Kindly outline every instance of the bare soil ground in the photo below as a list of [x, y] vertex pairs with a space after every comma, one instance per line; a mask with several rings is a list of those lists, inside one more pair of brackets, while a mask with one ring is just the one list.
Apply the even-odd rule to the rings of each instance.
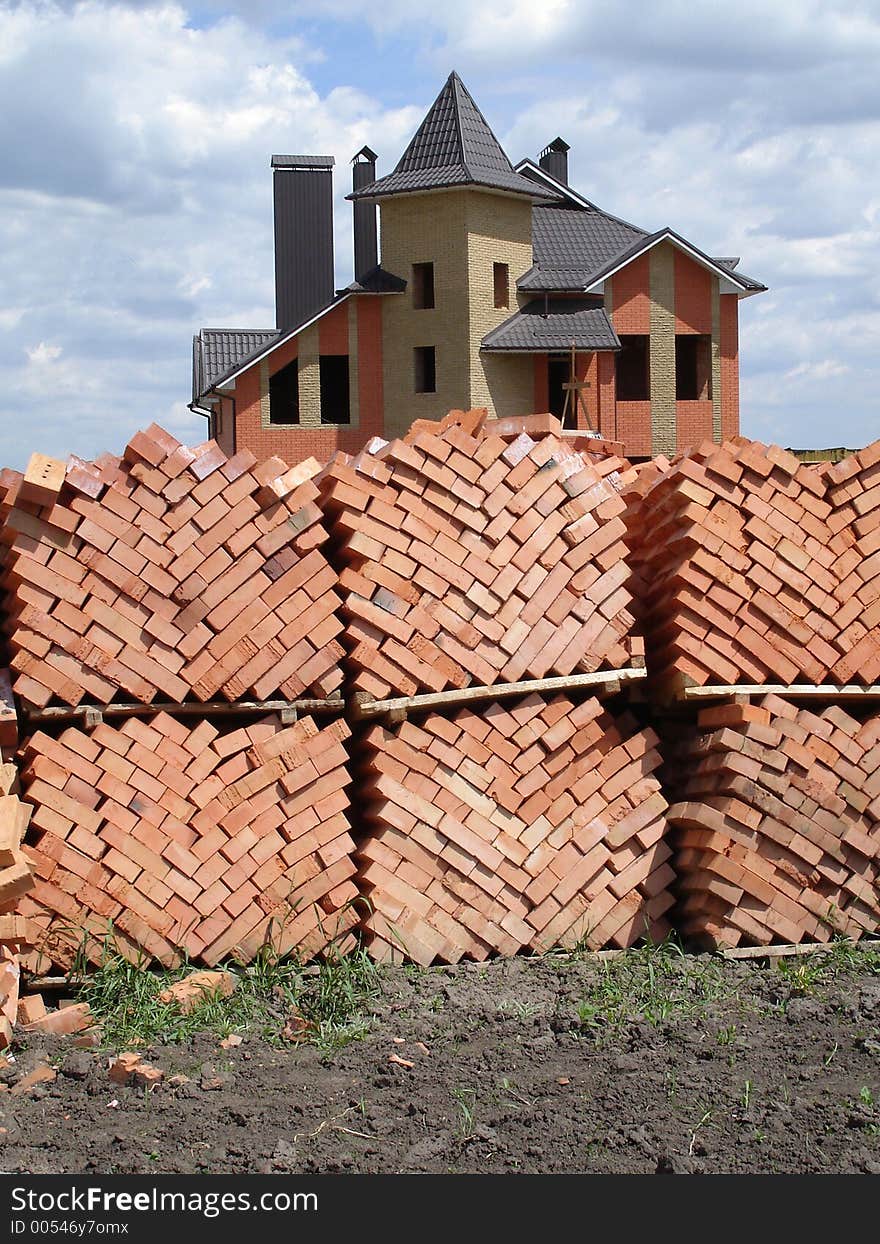
[[[561, 955], [428, 970], [382, 969], [367, 983], [358, 1013], [308, 1043], [278, 1042], [286, 1001], [263, 1025], [239, 1024], [243, 1042], [231, 1049], [218, 1044], [227, 1024], [183, 1039], [141, 1047], [144, 1058], [164, 1069], [166, 1080], [151, 1090], [112, 1084], [107, 1072], [109, 1050], [76, 1049], [71, 1043], [31, 1037], [0, 1076], [9, 1087], [41, 1062], [57, 1068], [57, 1078], [27, 1094], [0, 1093], [0, 1171], [38, 1173], [343, 1172], [880, 1173], [880, 953], [844, 946], [830, 954], [752, 964], [650, 949], [607, 961]], [[177, 1072], [189, 1078], [175, 1088], [166, 1081]]]

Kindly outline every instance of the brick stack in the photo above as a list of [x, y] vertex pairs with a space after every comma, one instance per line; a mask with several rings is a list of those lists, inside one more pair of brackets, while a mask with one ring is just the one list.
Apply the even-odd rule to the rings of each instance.
[[860, 723], [836, 705], [815, 713], [769, 695], [759, 704], [728, 704], [700, 711], [697, 731], [685, 732], [669, 768], [686, 775], [681, 784], [681, 799], [669, 809], [681, 899], [677, 926], [683, 935], [712, 946], [827, 941], [836, 933], [856, 938], [880, 928], [880, 714]]
[[[122, 457], [61, 463], [34, 454], [24, 475], [6, 471], [0, 480], [6, 628], [15, 693], [27, 711], [53, 706], [176, 703], [337, 695], [342, 684], [338, 580], [323, 551], [327, 536], [312, 479], [319, 466], [313, 459], [292, 468], [277, 458], [258, 465], [249, 453], [227, 458], [212, 441], [190, 450], [155, 425], [131, 439]], [[321, 730], [308, 718], [286, 729], [275, 716], [222, 733], [207, 721], [159, 714], [148, 722], [131, 717], [116, 729], [103, 723], [91, 732], [70, 728], [58, 740], [41, 731], [22, 741], [24, 794], [34, 811], [25, 851], [35, 874], [35, 886], [18, 908], [41, 934], [30, 968], [69, 967], [80, 949], [95, 963], [109, 931], [126, 952], [171, 964], [184, 955], [210, 963], [231, 953], [249, 959], [265, 938], [286, 949], [318, 950], [357, 923], [347, 809], [346, 726], [339, 721]]]
[[532, 695], [509, 706], [495, 704], [477, 711], [459, 710], [447, 718], [435, 712], [395, 727], [373, 726], [366, 732], [363, 793], [370, 833], [360, 847], [361, 879], [373, 909], [365, 921], [375, 958], [410, 958], [424, 964], [544, 949], [556, 945], [627, 946], [644, 936], [663, 937], [670, 929], [664, 915], [672, 905], [670, 851], [664, 839], [666, 803], [654, 774], [659, 762], [655, 735], [625, 714], [615, 720], [597, 701]]
[[4, 623], [10, 649], [15, 691], [24, 706], [103, 704], [126, 698], [141, 702], [255, 698], [331, 695], [341, 684], [338, 605], [335, 574], [321, 549], [327, 539], [312, 477], [319, 467], [312, 459], [291, 469], [277, 457], [258, 465], [248, 452], [228, 459], [213, 441], [190, 450], [155, 425], [131, 439], [121, 460], [106, 455], [91, 464], [73, 457], [67, 465], [34, 455], [24, 476], [5, 471], [2, 481], [2, 539], [6, 546]]
[[18, 774], [13, 764], [5, 762], [0, 765], [0, 1051], [10, 1044], [17, 1013], [19, 976], [19, 954], [30, 950], [34, 931], [20, 911], [21, 900], [35, 884], [30, 865], [22, 846], [30, 816], [31, 808], [18, 797]]
[[351, 905], [356, 893], [347, 808], [346, 724], [338, 720], [320, 729], [309, 717], [285, 727], [276, 714], [225, 732], [204, 720], [191, 727], [162, 712], [148, 722], [131, 717], [117, 728], [103, 722], [89, 733], [69, 727], [56, 739], [40, 731], [24, 742], [23, 793], [34, 809], [26, 853], [35, 874], [35, 887], [21, 900], [19, 910], [41, 929], [40, 950], [29, 966], [71, 966], [78, 952], [98, 963], [109, 930], [124, 953], [172, 966], [184, 956], [212, 965], [229, 954], [247, 962], [266, 941], [282, 952], [318, 953], [334, 937], [342, 947], [359, 916]]
[[340, 577], [352, 689], [377, 698], [586, 672], [627, 665], [626, 639], [632, 627], [618, 460], [597, 454], [595, 463], [558, 436], [499, 435], [478, 411], [456, 415], [429, 430], [416, 425], [407, 439], [378, 444], [353, 458], [338, 454], [317, 478], [336, 550], [346, 565]]
[[677, 694], [687, 685], [754, 683], [872, 683], [880, 680], [880, 442], [820, 472], [783, 450], [740, 438], [719, 446], [707, 445], [677, 458], [651, 482], [647, 474], [628, 490], [630, 539], [635, 580], [644, 585], [643, 615], [653, 687], [662, 694]]

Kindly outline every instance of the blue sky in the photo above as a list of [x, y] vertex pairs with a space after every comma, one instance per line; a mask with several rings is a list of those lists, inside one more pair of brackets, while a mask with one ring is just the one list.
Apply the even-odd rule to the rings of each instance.
[[588, 199], [650, 230], [669, 224], [710, 254], [740, 254], [743, 270], [770, 285], [770, 292], [741, 303], [742, 426], [745, 434], [794, 446], [860, 445], [880, 436], [880, 74], [880, 10], [876, 4], [809, 0], [739, 0], [735, 6], [700, 0], [658, 0], [637, 10], [619, 0], [445, 0], [347, 0], [182, 4], [0, 1], [0, 465], [23, 466], [32, 449], [58, 456], [121, 448], [130, 433], [156, 419], [188, 442], [202, 439], [205, 423], [189, 413], [191, 335], [203, 326], [270, 327], [274, 319], [270, 154], [295, 151], [335, 154], [337, 282], [351, 278], [349, 158], [366, 141], [380, 154], [379, 173], [389, 172], [451, 68], [458, 69], [512, 159], [535, 154], [559, 132], [570, 144], [570, 180]]

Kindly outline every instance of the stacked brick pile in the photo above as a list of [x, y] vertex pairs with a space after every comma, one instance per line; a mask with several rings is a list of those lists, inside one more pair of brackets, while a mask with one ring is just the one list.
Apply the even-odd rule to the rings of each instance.
[[829, 940], [836, 932], [857, 938], [880, 927], [880, 714], [860, 723], [836, 705], [815, 713], [769, 695], [759, 704], [728, 704], [700, 711], [697, 731], [686, 732], [670, 762], [671, 771], [684, 775], [679, 800], [669, 810], [681, 902], [676, 926], [683, 935], [713, 946]]
[[353, 458], [339, 454], [317, 478], [337, 554], [346, 564], [341, 576], [351, 688], [376, 698], [533, 679], [626, 666], [632, 622], [620, 478], [619, 460], [596, 454], [596, 463], [556, 434], [533, 437], [504, 426], [505, 437], [483, 422], [484, 412], [458, 413], [429, 430], [416, 425], [407, 439], [378, 444]]
[[661, 693], [677, 693], [686, 685], [754, 683], [873, 683], [880, 680], [880, 441], [835, 466], [815, 470], [782, 449], [739, 438], [719, 446], [708, 445], [674, 459], [667, 469], [647, 472], [628, 491], [633, 572], [644, 591], [642, 613], [653, 685]]
[[[33, 721], [19, 748], [23, 803], [0, 793], [0, 935], [33, 971], [100, 958], [108, 929], [126, 953], [158, 961], [250, 959], [263, 943], [308, 954], [347, 944], [359, 920], [358, 893], [371, 900], [364, 924], [376, 958], [452, 962], [564, 945], [623, 946], [668, 932], [677, 872], [680, 931], [710, 944], [812, 940], [876, 930], [880, 913], [880, 716], [860, 724], [836, 707], [806, 713], [777, 698], [704, 710], [667, 756], [676, 805], [666, 809], [654, 731], [574, 688], [503, 700], [500, 685], [630, 666], [635, 615], [645, 630], [653, 689], [665, 697], [691, 684], [880, 682], [880, 442], [835, 466], [807, 467], [782, 450], [739, 439], [633, 469], [613, 443], [565, 434], [549, 415], [491, 421], [469, 410], [319, 465], [225, 457], [212, 442], [190, 451], [156, 426], [132, 438], [123, 455], [61, 464], [35, 455], [25, 473], [0, 472], [3, 620], [18, 703], [32, 715], [47, 707], [150, 705], [152, 714], [61, 729]], [[159, 711], [162, 706], [337, 695], [344, 679], [363, 717], [365, 701], [470, 688], [487, 703], [400, 710], [380, 724], [362, 724], [353, 796], [346, 722], [289, 721], [263, 707], [240, 719]], [[2, 761], [18, 743], [11, 692], [0, 690]], [[366, 819], [356, 849], [348, 814], [352, 799]], [[15, 973], [0, 969], [0, 995]]]
[[534, 694], [512, 705], [460, 710], [447, 717], [434, 712], [396, 727], [372, 726], [367, 733], [363, 794], [370, 832], [360, 848], [361, 878], [372, 907], [366, 922], [373, 954], [379, 959], [408, 957], [421, 963], [448, 962], [560, 945], [626, 946], [647, 935], [660, 939], [670, 930], [665, 915], [672, 904], [670, 850], [664, 839], [666, 804], [654, 773], [659, 763], [656, 735], [624, 714], [615, 720], [594, 697], [577, 703], [562, 695], [548, 700]]
[[191, 451], [155, 425], [131, 439], [121, 460], [105, 456], [93, 464], [74, 458], [66, 465], [34, 454], [25, 476], [4, 472], [0, 513], [5, 551], [3, 620], [10, 650], [15, 692], [24, 706], [103, 704], [126, 698], [140, 702], [256, 698], [331, 695], [341, 684], [338, 606], [335, 574], [321, 549], [327, 539], [312, 477], [319, 467], [312, 459], [291, 469], [277, 457], [258, 465], [248, 452], [228, 459], [212, 441]]
[[[229, 459], [211, 442], [190, 450], [155, 425], [131, 439], [122, 457], [60, 463], [34, 455], [24, 475], [6, 471], [0, 480], [5, 602], [4, 619], [16, 695], [27, 712], [54, 706], [177, 703], [338, 695], [342, 683], [338, 580], [323, 551], [327, 538], [312, 477], [319, 468], [313, 459], [292, 468], [277, 458], [258, 465], [246, 452]], [[171, 965], [185, 955], [211, 964], [231, 953], [248, 960], [267, 938], [280, 948], [315, 952], [357, 924], [346, 794], [346, 725], [338, 721], [321, 729], [309, 718], [287, 727], [276, 715], [223, 730], [196, 715], [180, 719], [162, 712], [145, 722], [134, 716], [119, 725], [65, 730], [59, 739], [39, 730], [21, 742], [23, 793], [34, 813], [24, 852], [34, 873], [33, 889], [17, 903], [39, 943], [27, 961], [32, 969], [68, 968], [81, 950], [95, 963], [109, 931], [127, 953]]]
[[19, 990], [19, 955], [30, 949], [33, 931], [20, 911], [21, 900], [34, 885], [30, 864], [21, 845], [28, 826], [31, 808], [18, 797], [18, 776], [14, 765], [5, 762], [0, 765], [0, 1050], [6, 1048], [12, 1041], [12, 1029], [16, 1021]]
[[43, 932], [30, 966], [38, 970], [52, 963], [68, 969], [78, 952], [99, 963], [109, 930], [125, 953], [172, 966], [184, 956], [212, 965], [230, 954], [247, 962], [266, 941], [282, 952], [318, 953], [334, 937], [344, 948], [348, 931], [356, 924], [353, 848], [347, 816], [347, 726], [339, 719], [320, 729], [310, 717], [285, 727], [277, 714], [225, 732], [204, 720], [193, 726], [160, 712], [148, 722], [132, 717], [115, 728], [104, 722], [89, 733], [69, 727], [57, 739], [39, 731], [23, 743], [22, 788], [34, 811], [25, 852], [35, 875], [34, 888], [19, 902], [19, 911]]

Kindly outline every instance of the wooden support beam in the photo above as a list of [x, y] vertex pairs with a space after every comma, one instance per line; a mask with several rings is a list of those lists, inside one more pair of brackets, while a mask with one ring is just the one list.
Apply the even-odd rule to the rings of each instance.
[[297, 720], [298, 714], [341, 713], [346, 705], [339, 695], [324, 699], [242, 701], [235, 703], [216, 701], [201, 703], [154, 702], [150, 704], [124, 703], [96, 706], [54, 706], [37, 710], [25, 710], [24, 717], [28, 724], [40, 722], [51, 723], [83, 719], [86, 726], [92, 726], [107, 718], [152, 717], [159, 713], [166, 713], [172, 716], [201, 716], [234, 717], [276, 712], [282, 714], [282, 720], [287, 724]]
[[[754, 959], [791, 957], [832, 952], [840, 943], [835, 941], [827, 943], [806, 943], [729, 948], [719, 952], [723, 958], [734, 960], [750, 960]], [[854, 948], [876, 951], [880, 949], [880, 940], [866, 939], [852, 944]]]
[[769, 695], [777, 695], [788, 699], [868, 701], [880, 699], [880, 684], [861, 685], [855, 684], [840, 685], [836, 684], [733, 684], [725, 685], [690, 686], [683, 688], [680, 698], [687, 700], [713, 700], [740, 697], [754, 698]]
[[365, 719], [387, 714], [395, 715], [400, 721], [398, 714], [522, 696], [586, 689], [595, 695], [617, 693], [623, 683], [634, 683], [646, 679], [646, 670], [641, 668], [628, 668], [491, 685], [480, 685], [440, 692], [381, 700], [369, 700], [361, 696], [355, 696], [349, 705], [353, 719]]

